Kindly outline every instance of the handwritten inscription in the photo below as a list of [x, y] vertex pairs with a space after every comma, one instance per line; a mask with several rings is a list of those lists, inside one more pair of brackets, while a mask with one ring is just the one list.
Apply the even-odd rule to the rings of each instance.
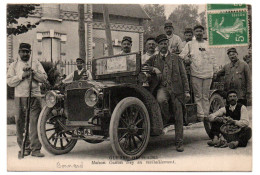
[[83, 168], [83, 162], [77, 163], [65, 163], [57, 162], [56, 166], [57, 168], [66, 169], [72, 168], [81, 169]]

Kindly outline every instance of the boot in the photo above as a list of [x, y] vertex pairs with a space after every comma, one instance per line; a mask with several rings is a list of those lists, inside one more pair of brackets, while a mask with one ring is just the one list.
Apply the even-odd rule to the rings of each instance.
[[228, 144], [228, 145], [230, 149], [234, 149], [238, 147], [239, 142], [237, 141], [233, 141]]
[[213, 146], [217, 145], [220, 141], [218, 137], [216, 136], [214, 136], [213, 140], [208, 141], [207, 143], [209, 146]]
[[44, 157], [45, 155], [39, 151], [34, 151], [36, 152], [32, 152], [31, 155], [31, 156], [38, 157]]
[[182, 143], [178, 143], [176, 146], [176, 150], [179, 152], [183, 152], [184, 151], [184, 147]]

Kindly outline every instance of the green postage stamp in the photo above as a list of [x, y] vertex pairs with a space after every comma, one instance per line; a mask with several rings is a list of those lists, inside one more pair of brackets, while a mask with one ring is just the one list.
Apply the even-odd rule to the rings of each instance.
[[249, 41], [248, 28], [248, 12], [246, 11], [240, 11], [236, 12], [230, 11], [231, 12], [226, 11], [228, 12], [211, 13], [207, 13], [208, 31], [209, 46], [234, 46], [247, 45]]
[[247, 8], [246, 4], [207, 4], [207, 9], [208, 11], [219, 10], [230, 10], [241, 9], [245, 9]]

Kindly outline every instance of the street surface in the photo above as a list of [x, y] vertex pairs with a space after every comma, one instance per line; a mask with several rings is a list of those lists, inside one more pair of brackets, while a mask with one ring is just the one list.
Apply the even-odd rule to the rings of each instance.
[[189, 127], [184, 130], [184, 143], [185, 151], [180, 153], [176, 151], [174, 144], [174, 130], [169, 132], [165, 135], [156, 137], [151, 137], [148, 146], [146, 150], [140, 159], [129, 162], [116, 158], [109, 141], [97, 144], [90, 144], [84, 141], [79, 141], [70, 153], [63, 155], [52, 155], [42, 148], [42, 152], [45, 154], [45, 158], [37, 158], [30, 156], [28, 156], [21, 160], [16, 157], [19, 149], [16, 143], [16, 136], [8, 136], [7, 141], [8, 145], [7, 150], [8, 155], [7, 156], [8, 170], [13, 171], [19, 171], [23, 170], [28, 171], [32, 170], [37, 171], [55, 171], [92, 171], [96, 170], [101, 171], [109, 170], [120, 171], [136, 171], [140, 170], [153, 171], [194, 171], [198, 170], [205, 171], [228, 171], [232, 170], [249, 171], [251, 170], [252, 158], [252, 138], [249, 142], [247, 148], [238, 148], [234, 150], [227, 148], [218, 148], [210, 147], [206, 144], [209, 139], [201, 123]]

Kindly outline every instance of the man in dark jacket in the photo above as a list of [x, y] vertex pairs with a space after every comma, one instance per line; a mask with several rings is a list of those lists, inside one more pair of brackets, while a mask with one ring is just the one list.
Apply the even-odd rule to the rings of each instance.
[[223, 67], [223, 69], [218, 72], [216, 76], [223, 76], [224, 74], [225, 82], [225, 89], [228, 93], [229, 90], [235, 90], [237, 93], [238, 98], [238, 102], [247, 105], [247, 100], [252, 98], [251, 97], [251, 76], [250, 69], [247, 63], [243, 62], [238, 59], [238, 54], [235, 48], [231, 48], [226, 51], [231, 62]]
[[164, 125], [167, 125], [170, 118], [169, 105], [169, 100], [171, 100], [173, 106], [171, 106], [174, 112], [175, 119], [176, 147], [177, 151], [181, 152], [184, 151], [183, 144], [183, 107], [186, 101], [190, 98], [188, 82], [186, 72], [183, 64], [181, 58], [175, 54], [171, 53], [168, 49], [169, 42], [167, 36], [164, 34], [157, 36], [156, 41], [158, 43], [159, 53], [151, 57], [144, 65], [147, 66], [150, 71], [157, 74], [160, 78], [161, 76], [159, 86], [156, 97], [160, 106], [162, 113]]

